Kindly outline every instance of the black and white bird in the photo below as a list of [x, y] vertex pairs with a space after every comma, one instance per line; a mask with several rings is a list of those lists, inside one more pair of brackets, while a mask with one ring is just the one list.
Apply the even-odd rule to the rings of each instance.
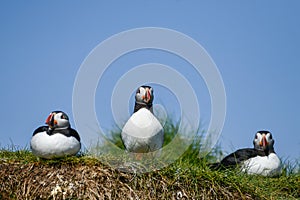
[[255, 148], [248, 148], [240, 149], [230, 154], [224, 158], [221, 162], [210, 165], [211, 168], [216, 169], [223, 169], [230, 168], [238, 166], [241, 167], [241, 171], [247, 173], [247, 174], [267, 176], [275, 176], [281, 174], [281, 162], [274, 150], [274, 139], [272, 138], [272, 134], [268, 131], [258, 131], [255, 135], [253, 142]]
[[66, 156], [69, 155], [76, 155], [79, 151], [81, 147], [80, 137], [76, 130], [71, 128], [67, 114], [61, 111], [53, 111], [47, 118], [45, 123], [49, 126], [42, 126], [36, 129], [33, 134], [31, 139], [30, 146], [33, 154], [39, 157], [48, 159]]
[[163, 147], [164, 137], [164, 131], [162, 126], [158, 120], [153, 113], [153, 107], [152, 105], [154, 97], [153, 92], [153, 88], [149, 86], [141, 86], [136, 90], [135, 101], [134, 112], [125, 125], [122, 130], [121, 135], [122, 140], [125, 147], [127, 151], [137, 153], [143, 153], [152, 152], [158, 150]]

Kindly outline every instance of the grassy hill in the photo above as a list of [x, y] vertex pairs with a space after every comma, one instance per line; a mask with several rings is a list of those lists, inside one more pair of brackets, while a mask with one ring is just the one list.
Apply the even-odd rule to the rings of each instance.
[[206, 160], [197, 158], [194, 154], [187, 153], [183, 156], [175, 163], [161, 170], [144, 174], [133, 174], [121, 172], [103, 164], [98, 160], [87, 156], [71, 157], [55, 160], [39, 160], [26, 150], [13, 152], [2, 150], [0, 154], [0, 199], [300, 199], [300, 174], [283, 172], [282, 176], [275, 178], [252, 176], [242, 174], [237, 171], [213, 171], [208, 168]]
[[[30, 151], [26, 150], [0, 150], [0, 199], [300, 199], [300, 175], [299, 171], [294, 173], [292, 169], [300, 166], [293, 166], [287, 165], [280, 176], [275, 178], [256, 176], [252, 176], [241, 173], [237, 170], [219, 171], [214, 171], [208, 168], [208, 163], [214, 161], [222, 152], [216, 149], [204, 158], [200, 158], [197, 148], [197, 144], [194, 144], [174, 163], [160, 170], [142, 174], [126, 173], [119, 171], [104, 164], [98, 159], [83, 155], [52, 160], [45, 160], [39, 159], [32, 155]], [[172, 127], [166, 139], [166, 143], [172, 139], [175, 127]], [[122, 146], [119, 140], [118, 134], [115, 134], [113, 139], [117, 145]]]

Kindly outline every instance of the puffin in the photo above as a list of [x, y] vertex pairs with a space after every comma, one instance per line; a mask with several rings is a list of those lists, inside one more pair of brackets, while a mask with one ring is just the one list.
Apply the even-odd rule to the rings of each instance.
[[240, 149], [228, 155], [218, 163], [214, 163], [209, 166], [212, 169], [225, 169], [239, 167], [241, 171], [246, 173], [250, 175], [256, 175], [269, 176], [271, 177], [280, 175], [281, 171], [281, 162], [279, 158], [276, 154], [274, 150], [274, 140], [271, 133], [265, 130], [261, 130], [256, 133], [253, 142], [254, 148], [246, 148]]
[[125, 147], [127, 151], [135, 153], [144, 153], [153, 152], [162, 148], [164, 140], [164, 131], [162, 126], [158, 120], [153, 113], [153, 104], [154, 94], [153, 88], [149, 86], [143, 85], [136, 89], [134, 110], [133, 113], [124, 126], [121, 133], [121, 138]]
[[47, 126], [41, 126], [34, 131], [30, 143], [30, 147], [34, 155], [41, 158], [48, 159], [57, 158], [67, 156], [71, 156], [76, 155], [79, 151], [81, 147], [80, 137], [77, 131], [71, 128], [69, 118], [65, 112], [61, 111], [54, 111], [49, 114], [46, 120]]

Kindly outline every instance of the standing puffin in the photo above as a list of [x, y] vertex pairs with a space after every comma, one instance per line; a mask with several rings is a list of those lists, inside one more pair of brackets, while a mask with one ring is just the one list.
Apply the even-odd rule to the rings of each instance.
[[154, 96], [153, 95], [153, 89], [149, 86], [141, 86], [136, 90], [135, 101], [134, 112], [125, 125], [121, 133], [121, 137], [124, 145], [127, 151], [137, 153], [143, 153], [152, 152], [158, 150], [162, 147], [164, 140], [164, 134], [163, 127], [157, 119], [153, 114], [153, 109], [152, 104]]
[[258, 131], [255, 135], [253, 142], [255, 148], [248, 148], [240, 149], [232, 153], [227, 156], [219, 163], [215, 163], [209, 166], [212, 168], [217, 169], [231, 168], [233, 167], [240, 166], [242, 172], [246, 172], [248, 174], [253, 174], [265, 176], [275, 176], [281, 174], [281, 162], [274, 150], [274, 139], [272, 138], [272, 134], [268, 131]]
[[47, 118], [45, 123], [49, 126], [41, 126], [35, 130], [31, 139], [30, 146], [33, 154], [39, 157], [48, 159], [70, 155], [74, 155], [78, 153], [81, 147], [80, 139], [79, 135], [76, 130], [72, 129], [70, 126], [69, 119], [66, 113], [59, 111], [53, 111]]

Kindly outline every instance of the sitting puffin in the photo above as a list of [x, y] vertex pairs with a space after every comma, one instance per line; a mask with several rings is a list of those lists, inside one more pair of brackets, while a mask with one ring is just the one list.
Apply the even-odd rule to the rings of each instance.
[[52, 111], [48, 117], [45, 123], [49, 126], [41, 126], [35, 130], [31, 139], [30, 146], [33, 154], [39, 157], [48, 159], [66, 156], [69, 155], [74, 155], [78, 153], [81, 147], [80, 139], [79, 135], [76, 130], [72, 129], [70, 125], [68, 116], [62, 111]]
[[213, 169], [224, 169], [239, 166], [241, 167], [241, 171], [253, 175], [253, 174], [265, 176], [275, 176], [281, 174], [281, 162], [274, 150], [274, 141], [272, 135], [269, 131], [258, 131], [255, 136], [253, 143], [255, 148], [248, 148], [240, 149], [232, 153], [227, 156], [219, 163], [215, 163], [209, 166]]
[[157, 119], [153, 114], [153, 109], [152, 104], [154, 96], [153, 95], [153, 89], [149, 86], [141, 86], [136, 90], [135, 101], [134, 112], [127, 122], [123, 128], [121, 135], [122, 140], [125, 147], [127, 151], [137, 153], [143, 153], [152, 152], [158, 150], [162, 147], [164, 140], [164, 134], [163, 127]]

